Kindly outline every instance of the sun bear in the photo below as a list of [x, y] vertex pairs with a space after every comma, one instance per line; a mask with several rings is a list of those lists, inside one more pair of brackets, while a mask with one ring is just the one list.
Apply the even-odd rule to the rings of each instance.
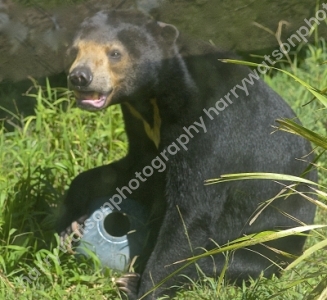
[[[121, 290], [127, 293], [129, 299], [137, 299], [182, 265], [174, 263], [211, 249], [248, 234], [269, 230], [279, 230], [299, 226], [298, 220], [310, 225], [313, 221], [316, 207], [298, 195], [277, 198], [261, 212], [253, 224], [249, 222], [260, 203], [277, 195], [283, 189], [280, 184], [266, 180], [247, 180], [221, 183], [216, 185], [205, 185], [204, 181], [224, 174], [252, 172], [266, 172], [290, 174], [300, 176], [309, 164], [299, 159], [312, 151], [310, 144], [299, 137], [279, 131], [272, 133], [277, 118], [296, 118], [288, 105], [259, 78], [257, 73], [243, 66], [223, 63], [220, 59], [229, 58], [230, 54], [204, 42], [195, 42], [184, 36], [172, 25], [156, 21], [140, 12], [129, 10], [99, 11], [82, 23], [68, 52], [72, 62], [68, 74], [68, 86], [74, 92], [78, 106], [83, 109], [97, 111], [116, 104], [121, 104], [129, 146], [128, 155], [116, 162], [83, 172], [73, 180], [64, 201], [64, 210], [59, 229], [63, 238], [72, 232], [77, 222], [81, 223], [91, 214], [90, 207], [93, 198], [107, 196], [118, 205], [126, 196], [138, 201], [151, 210], [150, 224], [151, 232], [146, 248], [137, 260], [136, 273], [129, 273], [116, 281]], [[239, 283], [251, 277], [256, 278], [262, 273], [268, 277], [280, 270], [276, 264], [288, 263], [291, 259], [281, 255], [270, 247], [295, 255], [300, 255], [305, 241], [305, 236], [292, 236], [268, 243], [269, 247], [258, 245], [245, 249], [237, 250], [229, 259], [226, 277], [229, 281]], [[218, 255], [197, 261], [203, 273], [209, 276], [218, 276], [226, 263], [224, 255]], [[175, 276], [141, 299], [153, 299], [166, 294], [172, 296], [175, 291], [168, 287], [181, 285], [187, 281], [186, 276]], [[193, 280], [198, 278], [196, 267], [192, 265], [182, 269], [182, 273]], [[306, 177], [316, 181], [316, 174], [313, 170]]]

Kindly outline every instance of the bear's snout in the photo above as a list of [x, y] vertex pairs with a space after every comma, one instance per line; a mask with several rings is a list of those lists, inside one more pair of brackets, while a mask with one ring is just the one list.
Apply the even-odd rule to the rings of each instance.
[[72, 70], [68, 76], [68, 80], [70, 85], [73, 87], [81, 88], [82, 87], [87, 87], [91, 83], [93, 78], [91, 70], [87, 67], [81, 66], [83, 67], [77, 67]]

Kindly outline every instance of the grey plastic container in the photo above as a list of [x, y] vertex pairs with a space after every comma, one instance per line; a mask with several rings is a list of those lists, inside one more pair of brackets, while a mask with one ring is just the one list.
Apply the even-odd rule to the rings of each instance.
[[148, 218], [148, 214], [145, 208], [135, 201], [130, 199], [124, 199], [119, 206], [122, 210], [112, 209], [107, 206], [100, 208], [104, 203], [108, 203], [109, 197], [106, 197], [95, 200], [93, 206], [93, 213], [85, 222], [84, 233], [75, 251], [80, 255], [89, 256], [89, 250], [93, 251], [98, 257], [103, 267], [108, 267], [115, 270], [122, 271], [126, 270], [132, 258], [137, 255], [140, 255], [148, 236], [148, 230], [146, 224]]

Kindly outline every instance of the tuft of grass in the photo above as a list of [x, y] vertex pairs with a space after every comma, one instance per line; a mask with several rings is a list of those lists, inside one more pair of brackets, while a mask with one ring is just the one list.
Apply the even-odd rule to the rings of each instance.
[[94, 256], [92, 266], [86, 261], [79, 261], [57, 249], [58, 241], [54, 233], [54, 226], [62, 196], [73, 178], [86, 169], [109, 163], [124, 156], [127, 151], [126, 138], [120, 108], [114, 107], [100, 113], [89, 113], [76, 108], [69, 92], [65, 89], [52, 89], [48, 81], [44, 88], [34, 83], [37, 92], [28, 96], [36, 101], [35, 114], [27, 117], [16, 115], [16, 119], [21, 123], [12, 131], [8, 131], [2, 126], [0, 136], [0, 157], [2, 164], [0, 175], [0, 299], [80, 299], [81, 295], [87, 295], [87, 299], [98, 299], [105, 295], [112, 299], [118, 295], [112, 283], [113, 271], [101, 272]]

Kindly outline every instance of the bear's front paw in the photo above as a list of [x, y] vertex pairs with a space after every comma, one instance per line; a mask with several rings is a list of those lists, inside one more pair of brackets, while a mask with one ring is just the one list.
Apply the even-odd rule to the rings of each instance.
[[136, 300], [137, 298], [137, 294], [140, 277], [141, 276], [137, 273], [127, 273], [123, 275], [123, 276], [116, 280], [116, 285], [118, 286], [119, 290], [123, 292], [127, 295], [128, 299], [129, 300]]
[[60, 233], [60, 245], [66, 249], [68, 253], [75, 254], [75, 253], [72, 248], [74, 244], [76, 244], [83, 236], [83, 230], [84, 222], [87, 218], [88, 216], [87, 215], [83, 215], [83, 216], [74, 221], [64, 230]]

